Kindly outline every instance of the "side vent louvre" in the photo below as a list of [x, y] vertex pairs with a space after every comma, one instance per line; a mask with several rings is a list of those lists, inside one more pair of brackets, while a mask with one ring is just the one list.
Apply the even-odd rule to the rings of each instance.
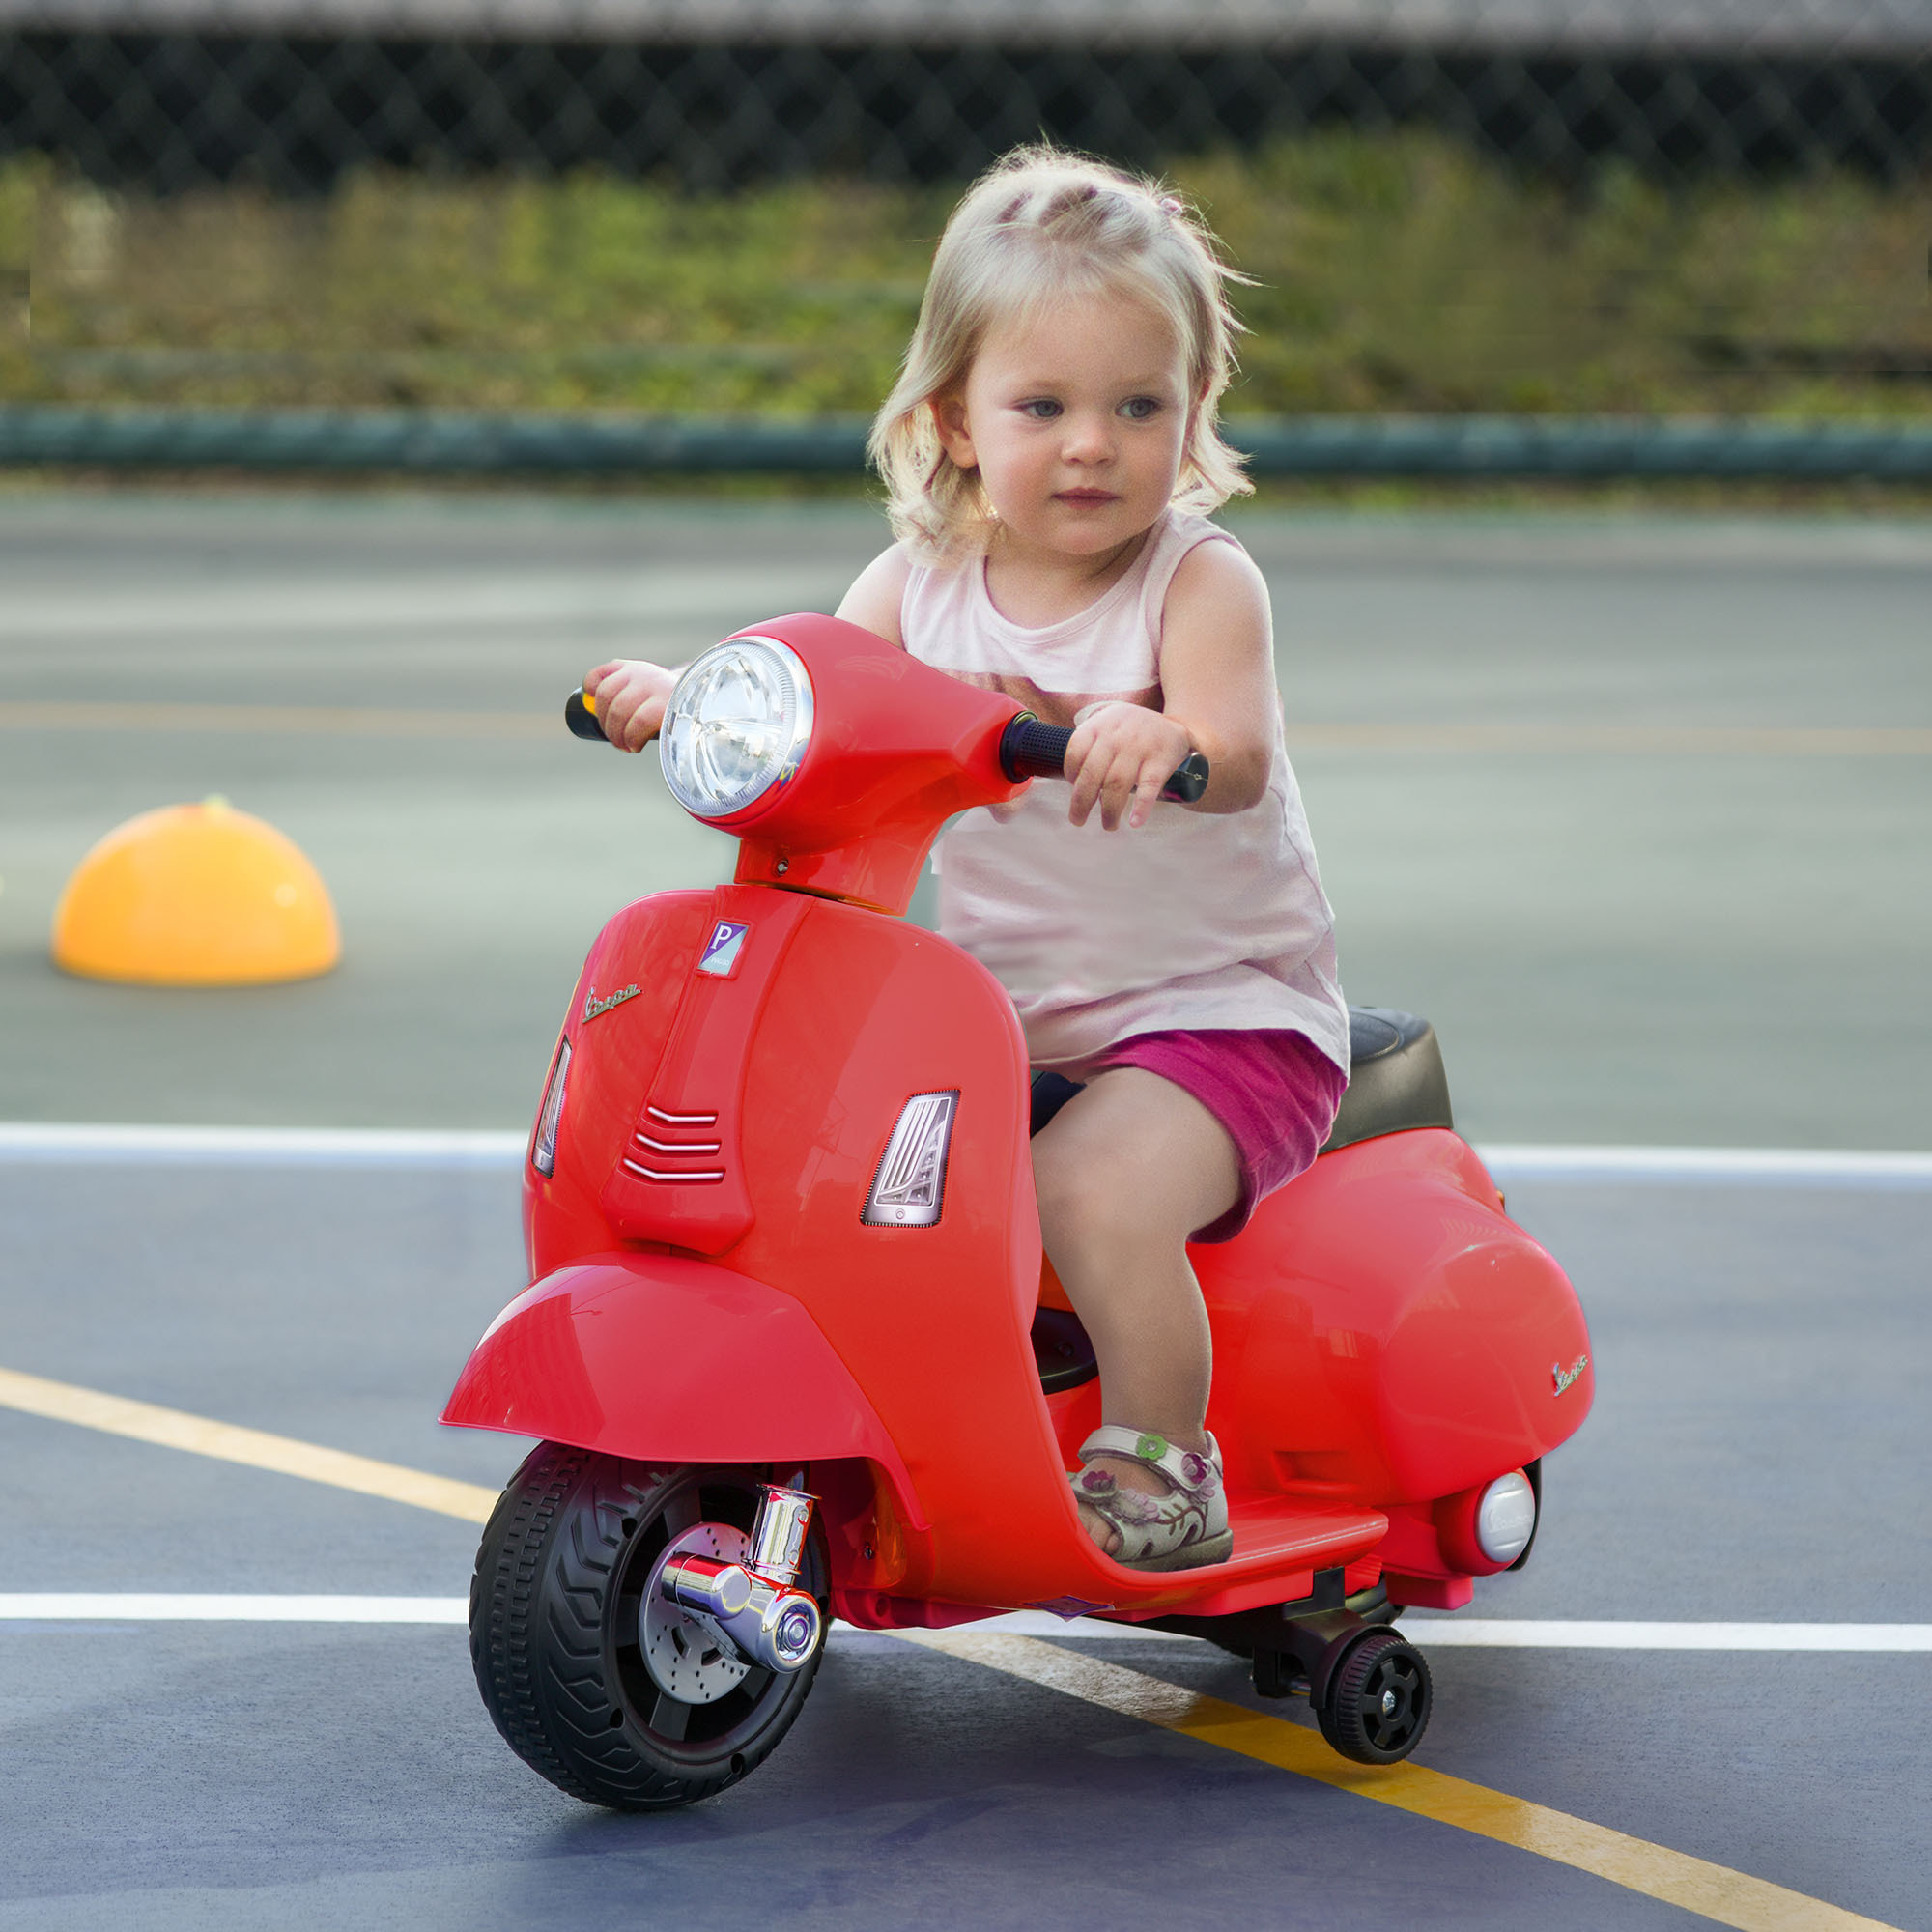
[[632, 1150], [621, 1158], [624, 1169], [646, 1180], [659, 1183], [696, 1184], [723, 1182], [725, 1173], [724, 1167], [715, 1164], [722, 1151], [721, 1140], [701, 1137], [704, 1130], [717, 1128], [718, 1113], [669, 1113], [647, 1105], [646, 1117], [655, 1133], [640, 1127], [632, 1134]]

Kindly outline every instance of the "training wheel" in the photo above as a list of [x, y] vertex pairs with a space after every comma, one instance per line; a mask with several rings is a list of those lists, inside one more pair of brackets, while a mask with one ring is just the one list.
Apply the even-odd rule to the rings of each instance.
[[1354, 1644], [1332, 1674], [1325, 1698], [1316, 1714], [1323, 1736], [1341, 1755], [1363, 1764], [1387, 1765], [1406, 1757], [1418, 1743], [1428, 1723], [1434, 1695], [1431, 1677], [1424, 1655], [1393, 1631], [1385, 1628], [1371, 1630]]

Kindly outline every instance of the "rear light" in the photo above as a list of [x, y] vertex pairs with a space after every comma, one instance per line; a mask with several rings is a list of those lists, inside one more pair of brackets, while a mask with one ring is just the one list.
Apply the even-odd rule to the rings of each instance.
[[563, 1106], [571, 1053], [570, 1041], [566, 1038], [560, 1041], [539, 1113], [531, 1146], [530, 1164], [542, 1177], [551, 1178], [554, 1172], [558, 1128]]
[[1506, 1566], [1521, 1554], [1531, 1541], [1537, 1522], [1537, 1499], [1528, 1476], [1519, 1469], [1492, 1482], [1483, 1492], [1476, 1514], [1475, 1538], [1484, 1554], [1496, 1564]]
[[1433, 1512], [1443, 1560], [1451, 1571], [1473, 1576], [1489, 1575], [1510, 1568], [1529, 1548], [1537, 1527], [1539, 1502], [1537, 1487], [1527, 1470], [1518, 1469], [1436, 1502]]

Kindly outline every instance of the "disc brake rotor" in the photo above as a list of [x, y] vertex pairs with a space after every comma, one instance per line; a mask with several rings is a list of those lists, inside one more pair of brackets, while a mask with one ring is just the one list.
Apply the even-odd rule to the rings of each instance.
[[750, 1551], [748, 1535], [730, 1524], [700, 1522], [675, 1536], [654, 1562], [645, 1587], [639, 1616], [639, 1643], [646, 1669], [661, 1690], [683, 1703], [698, 1705], [713, 1703], [734, 1690], [748, 1676], [751, 1664], [719, 1649], [717, 1637], [681, 1606], [663, 1598], [658, 1585], [664, 1569], [672, 1558], [696, 1554], [732, 1563], [743, 1562]]

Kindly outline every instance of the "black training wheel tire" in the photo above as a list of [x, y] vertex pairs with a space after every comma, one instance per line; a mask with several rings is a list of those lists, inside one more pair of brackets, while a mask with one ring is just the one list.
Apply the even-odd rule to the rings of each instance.
[[1433, 1704], [1433, 1685], [1424, 1655], [1389, 1628], [1368, 1632], [1347, 1652], [1330, 1680], [1327, 1693], [1317, 1715], [1322, 1735], [1337, 1752], [1354, 1762], [1386, 1766], [1408, 1756], [1425, 1731]]
[[[641, 1594], [653, 1562], [671, 1537], [700, 1520], [727, 1522], [750, 1532], [763, 1470], [729, 1466], [652, 1465], [545, 1442], [528, 1455], [493, 1512], [479, 1548], [469, 1600], [470, 1655], [484, 1704], [506, 1742], [530, 1766], [563, 1791], [587, 1803], [626, 1810], [667, 1809], [706, 1798], [742, 1779], [776, 1747], [804, 1706], [823, 1650], [788, 1676], [753, 1668], [738, 1687], [711, 1704], [687, 1704], [662, 1693], [645, 1667], [638, 1637]], [[822, 1532], [815, 1520], [798, 1583], [814, 1594], [830, 1623], [828, 1569]]]

